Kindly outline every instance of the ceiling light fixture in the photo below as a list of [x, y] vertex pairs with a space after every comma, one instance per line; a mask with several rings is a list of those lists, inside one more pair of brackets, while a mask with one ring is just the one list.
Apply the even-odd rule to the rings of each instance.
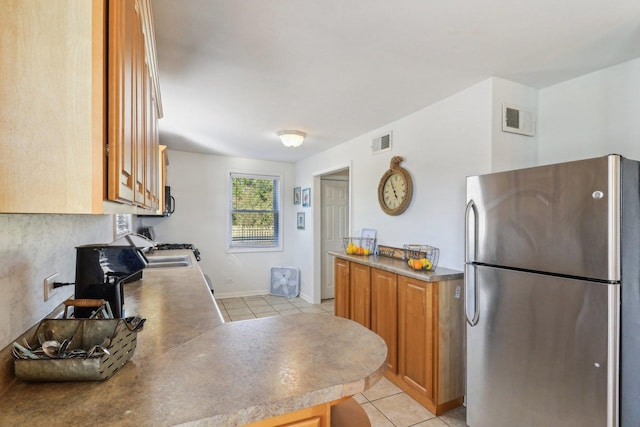
[[296, 147], [300, 146], [307, 135], [303, 132], [295, 130], [283, 130], [276, 133], [280, 138], [283, 144], [288, 147]]

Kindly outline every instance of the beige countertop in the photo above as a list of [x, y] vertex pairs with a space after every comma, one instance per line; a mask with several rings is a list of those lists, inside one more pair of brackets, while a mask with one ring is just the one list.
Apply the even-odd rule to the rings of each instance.
[[440, 281], [462, 279], [463, 277], [463, 272], [439, 266], [433, 271], [418, 271], [413, 269], [408, 266], [406, 261], [383, 256], [378, 256], [372, 255], [368, 256], [356, 255], [347, 255], [345, 252], [331, 251], [328, 254], [336, 257], [394, 273], [399, 274], [428, 282], [436, 282]]
[[198, 425], [237, 426], [356, 394], [370, 388], [384, 373], [387, 354], [386, 346], [380, 337], [353, 321], [324, 314], [299, 314], [227, 323], [223, 322], [196, 261], [192, 267], [144, 270], [142, 280], [124, 286], [126, 316], [138, 314], [147, 319], [143, 330], [138, 334], [137, 347], [132, 359], [111, 378], [105, 381], [62, 383], [29, 383], [15, 379], [0, 396], [0, 425], [106, 425], [141, 426]]

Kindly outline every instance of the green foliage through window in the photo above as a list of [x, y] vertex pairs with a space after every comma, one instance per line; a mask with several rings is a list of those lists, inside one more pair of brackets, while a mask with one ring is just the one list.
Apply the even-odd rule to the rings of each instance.
[[280, 223], [279, 178], [271, 176], [259, 176], [231, 173], [231, 247], [278, 247], [280, 242]]

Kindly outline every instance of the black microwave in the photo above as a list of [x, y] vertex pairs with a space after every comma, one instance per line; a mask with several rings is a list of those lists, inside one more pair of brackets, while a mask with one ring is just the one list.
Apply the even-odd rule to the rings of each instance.
[[174, 213], [175, 209], [175, 200], [173, 196], [171, 194], [171, 190], [170, 186], [165, 186], [164, 193], [164, 203], [163, 216], [170, 216]]

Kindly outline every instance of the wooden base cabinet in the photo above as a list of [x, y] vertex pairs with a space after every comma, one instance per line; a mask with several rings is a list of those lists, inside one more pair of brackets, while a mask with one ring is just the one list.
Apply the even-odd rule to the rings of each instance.
[[350, 262], [339, 258], [334, 258], [334, 286], [335, 290], [334, 303], [334, 312], [337, 317], [350, 318], [349, 304], [350, 302], [350, 282], [349, 278], [350, 270]]
[[386, 343], [388, 348], [387, 371], [397, 375], [398, 369], [397, 350], [398, 328], [398, 322], [397, 275], [380, 269], [373, 268], [371, 271], [371, 330], [383, 338]]
[[371, 319], [371, 315], [370, 311], [371, 305], [371, 294], [370, 275], [371, 271], [370, 267], [357, 263], [350, 262], [350, 319], [355, 321], [370, 329]]
[[158, 112], [157, 97], [149, 64], [154, 62], [155, 48], [155, 43], [145, 29], [151, 25], [146, 22], [150, 17], [148, 0], [109, 0], [108, 20], [109, 24], [108, 99], [109, 148], [108, 159], [108, 199], [156, 210], [159, 204], [159, 193], [157, 162], [159, 135], [157, 131]]
[[463, 285], [461, 280], [427, 282], [399, 275], [398, 282], [398, 375], [386, 375], [392, 381], [436, 415], [459, 406], [463, 403], [464, 389], [464, 328]]
[[400, 276], [398, 290], [399, 314], [398, 318], [399, 334], [399, 370], [398, 375], [402, 381], [413, 389], [417, 390], [420, 395], [432, 400], [434, 396], [434, 377], [433, 373], [435, 362], [434, 358], [435, 336], [436, 330], [434, 324], [435, 316], [434, 293], [437, 293], [437, 283], [430, 283], [411, 279], [405, 276]]
[[245, 427], [331, 427], [331, 403], [318, 405], [281, 415], [245, 425]]
[[[388, 348], [388, 364], [385, 376], [436, 415], [462, 405], [464, 395], [464, 300], [462, 279], [434, 281], [430, 282], [335, 257], [334, 267], [336, 292], [335, 299], [336, 315], [350, 318], [370, 328], [384, 339]], [[344, 316], [345, 307], [349, 307], [351, 311]], [[368, 315], [371, 323], [365, 323]], [[348, 291], [338, 292], [349, 287]]]
[[293, 412], [245, 425], [245, 427], [371, 427], [369, 419], [364, 410], [351, 396], [335, 401], [306, 408]]

